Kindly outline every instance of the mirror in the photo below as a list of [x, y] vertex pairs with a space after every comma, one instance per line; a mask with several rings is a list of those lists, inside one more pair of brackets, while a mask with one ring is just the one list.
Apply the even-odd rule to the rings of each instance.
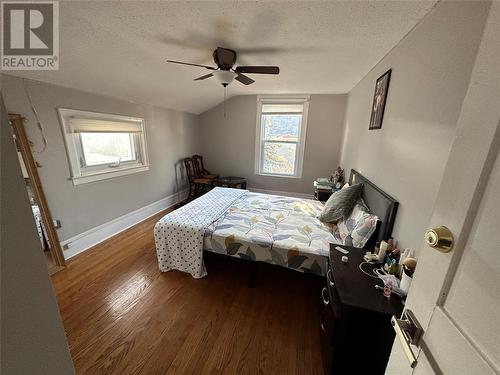
[[29, 141], [26, 134], [24, 126], [24, 119], [21, 115], [15, 114], [9, 114], [9, 119], [18, 154], [18, 158], [26, 185], [26, 189], [30, 202], [37, 230], [40, 240], [41, 251], [44, 253], [47, 263], [49, 274], [52, 274], [64, 268], [65, 262], [59, 240], [45, 196], [38, 173], [38, 167], [33, 157]]

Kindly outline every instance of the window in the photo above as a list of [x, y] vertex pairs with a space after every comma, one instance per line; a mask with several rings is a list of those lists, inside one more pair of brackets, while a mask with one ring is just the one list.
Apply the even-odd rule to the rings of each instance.
[[256, 174], [297, 178], [301, 178], [307, 122], [308, 97], [258, 97], [258, 104], [255, 170]]
[[148, 170], [149, 168], [146, 149], [144, 119], [131, 117], [59, 108], [59, 114], [61, 119], [70, 166], [72, 180], [75, 185]]

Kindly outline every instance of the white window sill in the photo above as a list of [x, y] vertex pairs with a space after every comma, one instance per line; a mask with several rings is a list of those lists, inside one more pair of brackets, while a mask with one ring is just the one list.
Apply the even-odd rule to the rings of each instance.
[[259, 172], [255, 172], [256, 175], [271, 177], [289, 178], [292, 179], [300, 179], [301, 177], [302, 176], [293, 175], [275, 174], [265, 173]]
[[114, 169], [109, 171], [105, 171], [97, 172], [91, 174], [79, 176], [71, 178], [74, 186], [93, 182], [132, 174], [142, 172], [149, 170], [149, 165], [141, 165], [139, 166], [131, 167], [119, 169]]

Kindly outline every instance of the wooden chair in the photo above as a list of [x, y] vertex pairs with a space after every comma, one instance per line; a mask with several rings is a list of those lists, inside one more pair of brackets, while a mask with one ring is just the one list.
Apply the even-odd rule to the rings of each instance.
[[184, 158], [183, 161], [188, 179], [189, 185], [189, 191], [188, 196], [185, 202], [186, 203], [197, 197], [214, 186], [215, 186], [213, 180], [208, 178], [198, 178], [196, 174], [195, 169], [194, 163], [192, 158]]
[[199, 178], [206, 178], [214, 180], [217, 180], [219, 176], [220, 175], [212, 174], [207, 170], [205, 169], [203, 161], [203, 156], [199, 155], [193, 155], [192, 157], [196, 175]]

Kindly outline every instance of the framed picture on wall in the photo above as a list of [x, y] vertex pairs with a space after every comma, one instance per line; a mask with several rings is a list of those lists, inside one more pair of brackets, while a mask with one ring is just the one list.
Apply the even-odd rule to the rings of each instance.
[[369, 126], [369, 130], [380, 129], [382, 125], [388, 90], [391, 74], [392, 69], [390, 69], [379, 77], [376, 82], [374, 95], [371, 114], [370, 122]]

